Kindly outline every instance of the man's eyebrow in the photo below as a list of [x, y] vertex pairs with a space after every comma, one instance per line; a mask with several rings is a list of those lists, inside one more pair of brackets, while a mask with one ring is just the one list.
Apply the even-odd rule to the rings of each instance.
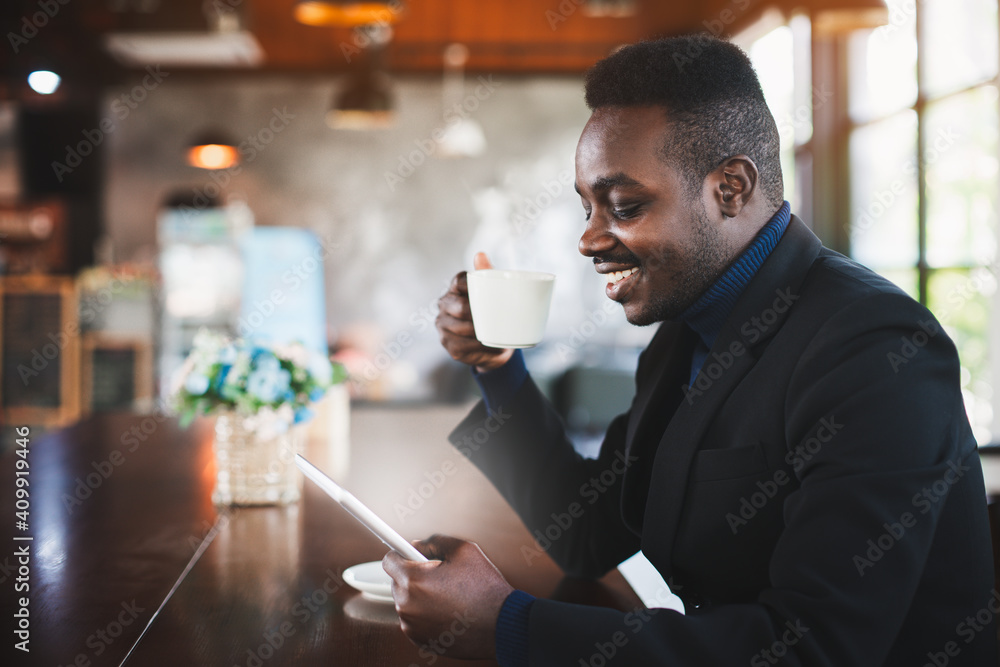
[[[596, 192], [605, 192], [615, 187], [629, 187], [642, 186], [639, 182], [622, 172], [618, 172], [609, 176], [597, 178], [591, 185], [592, 189]], [[576, 191], [580, 194], [579, 186], [574, 184]]]

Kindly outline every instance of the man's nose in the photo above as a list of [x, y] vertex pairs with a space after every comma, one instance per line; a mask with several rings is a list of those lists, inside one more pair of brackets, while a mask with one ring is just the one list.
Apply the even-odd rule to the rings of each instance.
[[588, 222], [586, 229], [580, 239], [578, 246], [579, 251], [583, 256], [593, 257], [602, 253], [606, 253], [615, 247], [617, 240], [611, 233], [607, 226], [600, 217], [595, 213]]

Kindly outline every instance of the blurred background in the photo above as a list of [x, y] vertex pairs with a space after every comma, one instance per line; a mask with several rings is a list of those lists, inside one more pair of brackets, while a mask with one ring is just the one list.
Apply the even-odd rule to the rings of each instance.
[[299, 339], [345, 363], [352, 376], [348, 389], [355, 404], [463, 403], [474, 394], [470, 374], [443, 353], [433, 325], [437, 299], [477, 250], [486, 250], [498, 267], [549, 270], [559, 276], [545, 342], [527, 353], [528, 365], [585, 445], [630, 401], [636, 357], [654, 330], [632, 327], [603, 295], [602, 282], [576, 250], [584, 215], [572, 185], [575, 142], [589, 115], [581, 94], [585, 70], [620, 45], [651, 37], [697, 32], [728, 36], [750, 53], [780, 131], [786, 198], [825, 243], [884, 274], [933, 310], [960, 347], [966, 406], [981, 445], [996, 438], [1000, 337], [995, 332], [998, 161], [998, 0], [718, 0], [668, 4], [649, 0], [394, 0], [387, 2], [259, 0], [4, 0], [0, 54], [0, 413], [4, 422], [54, 428], [106, 410], [161, 411], [174, 374], [202, 326], [236, 335]]

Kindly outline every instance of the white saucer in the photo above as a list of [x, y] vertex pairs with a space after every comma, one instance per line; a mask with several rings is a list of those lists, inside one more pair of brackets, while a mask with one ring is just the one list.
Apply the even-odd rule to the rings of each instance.
[[391, 577], [383, 570], [381, 561], [374, 561], [356, 565], [346, 569], [343, 573], [342, 577], [345, 583], [361, 592], [363, 597], [369, 600], [385, 603], [394, 603], [391, 591]]

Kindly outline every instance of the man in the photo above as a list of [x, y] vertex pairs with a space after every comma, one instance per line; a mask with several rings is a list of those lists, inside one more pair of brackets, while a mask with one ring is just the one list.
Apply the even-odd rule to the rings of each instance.
[[[556, 415], [528, 376], [519, 353], [482, 347], [474, 338], [463, 273], [441, 300], [437, 328], [450, 355], [474, 368], [485, 398], [450, 437], [457, 445], [496, 409], [510, 417], [470, 459], [485, 472], [532, 530], [546, 528], [575, 501], [584, 509], [547, 552], [570, 575], [596, 578], [640, 548], [685, 602], [686, 615], [667, 609], [639, 615], [538, 599], [512, 589], [474, 544], [440, 536], [418, 545], [437, 562], [416, 565], [391, 554], [385, 559], [403, 629], [418, 644], [439, 636], [458, 609], [480, 621], [460, 637], [449, 656], [496, 657], [502, 665], [901, 665], [996, 665], [996, 631], [991, 552], [981, 468], [961, 397], [957, 351], [932, 314], [881, 277], [824, 247], [783, 201], [777, 130], [747, 56], [726, 42], [696, 36], [629, 45], [601, 62], [587, 75], [586, 99], [593, 112], [577, 146], [576, 183], [587, 218], [579, 248], [608, 279], [606, 291], [635, 325], [663, 322], [639, 361], [632, 409], [612, 422], [596, 461], [575, 454]], [[594, 493], [588, 479], [615, 479]]]

